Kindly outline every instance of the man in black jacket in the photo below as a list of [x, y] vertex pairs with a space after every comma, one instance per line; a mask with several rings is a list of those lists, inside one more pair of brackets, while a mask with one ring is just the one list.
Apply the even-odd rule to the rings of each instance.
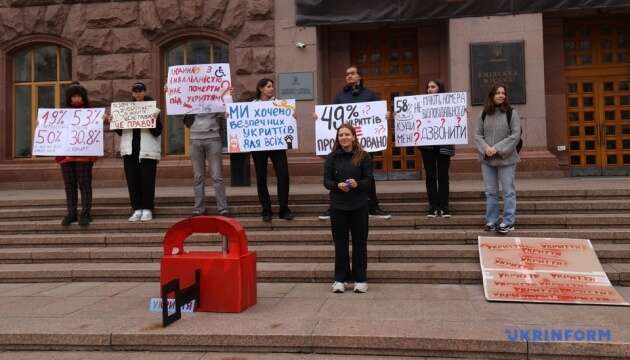
[[[340, 104], [364, 102], [376, 101], [380, 101], [377, 95], [372, 91], [364, 86], [362, 76], [357, 66], [351, 64], [346, 70], [345, 80], [346, 84], [342, 90], [335, 95], [334, 104]], [[368, 193], [368, 198], [369, 216], [379, 218], [388, 219], [392, 217], [380, 208], [378, 199], [376, 194], [374, 177], [371, 178], [372, 185]], [[318, 219], [325, 220], [330, 219], [330, 209], [327, 209]], [[370, 156], [373, 161], [373, 156], [370, 152]]]

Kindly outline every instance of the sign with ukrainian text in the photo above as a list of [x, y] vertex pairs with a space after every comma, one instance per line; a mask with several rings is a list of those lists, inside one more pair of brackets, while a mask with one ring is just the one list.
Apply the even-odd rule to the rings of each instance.
[[468, 144], [467, 117], [467, 94], [463, 92], [455, 92], [453, 93], [445, 93], [398, 97], [394, 97], [394, 126], [395, 146], [399, 147], [416, 146], [445, 145]]
[[42, 156], [103, 156], [103, 122], [104, 108], [86, 108], [76, 109], [72, 108], [62, 109], [48, 109], [38, 108], [37, 125], [34, 133], [33, 146], [33, 155]]
[[231, 85], [230, 69], [229, 64], [225, 63], [211, 64], [184, 65], [170, 66], [168, 69], [168, 76], [165, 88], [166, 93], [167, 115], [173, 115], [224, 112], [226, 99], [231, 98], [229, 92]]
[[156, 101], [139, 101], [135, 102], [116, 102], [111, 104], [111, 114], [112, 118], [110, 122], [110, 130], [121, 129], [146, 128], [155, 128], [156, 124], [156, 116], [159, 111], [156, 105]]
[[590, 240], [586, 239], [499, 237], [485, 237], [479, 236], [478, 244], [485, 296], [489, 301], [504, 301], [619, 305], [629, 305], [612, 286], [595, 253]]
[[295, 114], [295, 100], [289, 100], [259, 101], [227, 104], [228, 152], [233, 153], [272, 150], [298, 149], [298, 135]]
[[387, 112], [387, 108], [386, 101], [375, 101], [373, 102], [352, 103], [346, 104], [322, 105], [316, 106], [315, 111], [317, 116], [316, 123], [316, 155], [326, 155], [331, 152], [334, 144], [337, 130], [341, 124], [347, 123], [353, 126], [357, 133], [357, 137], [366, 152], [376, 152], [386, 150], [388, 143], [388, 124], [386, 116]]

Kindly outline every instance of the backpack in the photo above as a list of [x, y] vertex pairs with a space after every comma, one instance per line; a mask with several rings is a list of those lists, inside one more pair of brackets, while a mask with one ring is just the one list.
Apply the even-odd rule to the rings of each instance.
[[[519, 138], [519, 142], [517, 143], [516, 148], [517, 154], [520, 153], [521, 149], [522, 149], [523, 143], [522, 137], [523, 131], [522, 126], [521, 128], [521, 137]], [[509, 108], [506, 113], [508, 126], [511, 129], [512, 108]], [[486, 114], [484, 110], [482, 113], [482, 121], [485, 121]]]

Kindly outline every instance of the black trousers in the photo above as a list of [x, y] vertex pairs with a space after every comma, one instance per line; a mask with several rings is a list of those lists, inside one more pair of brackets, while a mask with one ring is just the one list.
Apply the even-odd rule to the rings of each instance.
[[[368, 204], [369, 210], [374, 210], [379, 207], [379, 201], [376, 194], [376, 190], [375, 181], [374, 177], [372, 177], [370, 187], [368, 191]], [[372, 168], [374, 168], [373, 161], [374, 157], [371, 152], [370, 154], [369, 152], [372, 163]]]
[[[331, 225], [335, 248], [335, 281], [344, 282], [367, 282], [367, 248], [368, 226], [368, 208], [365, 206], [354, 210], [348, 211], [331, 208]], [[349, 233], [351, 234], [352, 240], [352, 267], [350, 266], [349, 255]]]
[[426, 189], [431, 209], [440, 209], [447, 210], [448, 208], [449, 194], [449, 176], [450, 156], [441, 154], [437, 151], [421, 149], [423, 164], [426, 175]]
[[262, 208], [263, 215], [272, 215], [271, 201], [267, 186], [267, 158], [271, 159], [277, 179], [277, 191], [280, 210], [281, 214], [288, 210], [289, 184], [288, 162], [285, 150], [272, 150], [268, 151], [257, 151], [251, 153], [255, 164], [258, 197]]
[[131, 205], [134, 210], [146, 209], [151, 211], [154, 207], [156, 170], [158, 161], [153, 159], [139, 159], [137, 155], [123, 155], [124, 167], [128, 188]]
[[81, 191], [81, 202], [82, 208], [81, 215], [84, 216], [90, 215], [92, 203], [92, 174], [93, 162], [69, 162], [60, 165], [64, 182], [67, 206], [67, 213], [70, 215], [77, 216], [77, 209], [78, 197], [77, 188]]

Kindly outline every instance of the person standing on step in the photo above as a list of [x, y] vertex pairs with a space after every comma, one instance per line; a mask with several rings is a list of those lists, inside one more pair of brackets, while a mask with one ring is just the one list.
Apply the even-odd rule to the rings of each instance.
[[205, 182], [206, 170], [206, 161], [209, 162], [211, 177], [213, 184], [216, 203], [218, 213], [223, 216], [229, 216], [229, 213], [225, 188], [223, 181], [222, 168], [222, 144], [221, 133], [222, 127], [225, 122], [225, 113], [209, 113], [204, 113], [185, 115], [183, 121], [186, 127], [190, 128], [191, 150], [191, 157], [193, 172], [194, 207], [192, 212], [193, 216], [202, 215], [206, 214]]
[[[364, 87], [362, 75], [356, 65], [351, 65], [347, 67], [345, 77], [346, 84], [342, 90], [336, 94], [333, 103], [338, 104], [379, 101], [380, 100], [376, 94], [368, 88]], [[370, 187], [368, 196], [369, 200], [369, 216], [379, 218], [388, 219], [392, 216], [380, 208], [378, 198], [376, 194], [375, 179], [371, 177], [372, 186]], [[318, 217], [319, 219], [326, 220], [330, 218], [330, 208]], [[370, 159], [373, 159], [373, 155], [369, 153]]]
[[[271, 159], [277, 179], [277, 193], [279, 204], [279, 217], [286, 220], [293, 220], [294, 216], [288, 206], [289, 190], [289, 178], [287, 154], [286, 150], [267, 150], [263, 151], [255, 151], [251, 153], [255, 166], [258, 198], [262, 207], [262, 220], [265, 222], [271, 222], [273, 215], [271, 201], [267, 186], [267, 158]], [[274, 93], [275, 92], [273, 79], [263, 78], [257, 84], [255, 101], [271, 101], [275, 100]]]
[[[147, 221], [153, 220], [153, 213], [155, 193], [155, 183], [157, 164], [161, 156], [161, 142], [162, 124], [159, 116], [156, 112], [156, 128], [138, 129], [118, 129], [114, 131], [121, 136], [120, 153], [123, 159], [124, 168], [133, 214], [129, 217], [128, 222]], [[155, 101], [152, 97], [146, 95], [146, 87], [144, 83], [138, 82], [132, 86], [132, 101]], [[106, 120], [110, 120], [111, 114]]]
[[[324, 172], [324, 185], [330, 192], [330, 209], [332, 234], [335, 246], [335, 277], [332, 289], [334, 293], [344, 293], [346, 283], [354, 281], [354, 291], [358, 293], [367, 293], [367, 252], [368, 222], [368, 198], [373, 184], [372, 161], [368, 153], [364, 151], [357, 138], [355, 129], [350, 124], [342, 124], [338, 129], [332, 152], [326, 157]], [[352, 267], [349, 261], [349, 234], [352, 238]]]
[[[65, 190], [67, 207], [67, 214], [62, 220], [61, 225], [67, 226], [74, 222], [78, 221], [79, 225], [86, 226], [92, 222], [91, 212], [92, 202], [92, 169], [97, 157], [93, 156], [56, 156], [55, 160], [61, 167]], [[65, 103], [65, 108], [86, 108], [90, 106], [88, 97], [87, 90], [77, 82], [73, 82], [66, 90]], [[81, 213], [77, 217], [77, 206], [78, 200], [77, 187], [80, 191], [82, 208]]]
[[[485, 100], [484, 109], [477, 119], [475, 140], [481, 163], [481, 167], [485, 190], [486, 200], [485, 231], [496, 231], [504, 234], [514, 230], [516, 213], [516, 194], [514, 181], [516, 166], [520, 159], [517, 150], [517, 145], [521, 136], [521, 124], [518, 112], [509, 105], [507, 89], [504, 84], [496, 83], [491, 88]], [[503, 192], [504, 208], [502, 221], [499, 225], [499, 203], [498, 198], [499, 184]]]
[[[448, 204], [449, 200], [449, 173], [450, 159], [455, 153], [455, 149], [454, 145], [433, 145], [431, 146], [420, 146], [423, 164], [426, 176], [426, 189], [429, 202], [429, 208], [427, 216], [431, 218], [438, 217], [443, 217], [447, 218], [451, 216], [449, 210]], [[426, 86], [426, 90], [427, 94], [445, 93], [445, 89], [443, 83], [438, 80], [430, 80]]]

